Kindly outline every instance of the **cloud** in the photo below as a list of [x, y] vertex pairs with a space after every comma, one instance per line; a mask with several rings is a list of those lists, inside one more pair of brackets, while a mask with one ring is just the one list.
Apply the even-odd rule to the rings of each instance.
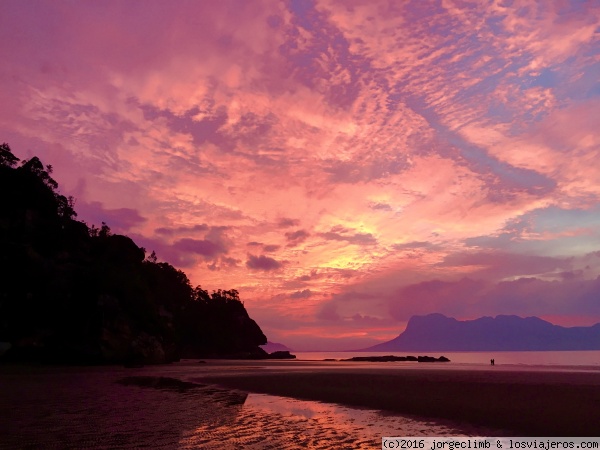
[[481, 294], [479, 293], [489, 287], [485, 281], [466, 278], [456, 281], [429, 280], [406, 286], [400, 289], [396, 294], [392, 294], [389, 303], [391, 316], [400, 321], [405, 321], [414, 315], [427, 314], [431, 312], [437, 312], [453, 316], [463, 316], [469, 313], [469, 304]]
[[183, 238], [174, 242], [173, 246], [175, 249], [200, 255], [207, 259], [211, 259], [220, 254], [228, 252], [223, 246], [208, 240], [201, 240], [189, 238]]
[[388, 211], [392, 211], [393, 209], [390, 204], [384, 203], [373, 203], [369, 205], [370, 208], [374, 210]]
[[[257, 311], [265, 331], [300, 343], [342, 345], [396, 334], [406, 314], [431, 308], [458, 314], [487, 314], [511, 306], [520, 311], [550, 311], [544, 298], [552, 298], [557, 319], [594, 310], [583, 300], [561, 303], [557, 297], [591, 299], [593, 282], [600, 273], [600, 260], [589, 254], [600, 248], [598, 203], [600, 195], [597, 34], [600, 12], [593, 2], [527, 2], [527, 8], [505, 2], [399, 2], [348, 2], [341, 0], [290, 2], [224, 0], [220, 2], [188, 2], [175, 8], [161, 2], [109, 4], [99, 9], [84, 1], [65, 6], [45, 0], [33, 3], [8, 1], [0, 18], [0, 56], [3, 62], [0, 131], [21, 159], [36, 155], [53, 166], [63, 194], [76, 196], [79, 218], [91, 223], [107, 222], [115, 232], [126, 232], [139, 243], [212, 289], [238, 287], [251, 314]], [[327, 300], [333, 303], [318, 320], [319, 309]], [[288, 298], [308, 290], [316, 294], [306, 298]]]
[[206, 266], [209, 270], [214, 271], [219, 271], [222, 269], [231, 269], [239, 267], [241, 260], [229, 257], [222, 256]]
[[392, 248], [399, 251], [419, 249], [424, 249], [433, 247], [432, 243], [420, 241], [412, 241], [414, 242], [401, 243], [397, 244], [393, 244]]
[[325, 303], [318, 313], [316, 317], [321, 320], [330, 321], [339, 321], [342, 319], [337, 310], [337, 306], [333, 303]]
[[138, 210], [131, 208], [119, 208], [109, 209], [105, 208], [101, 202], [93, 201], [88, 203], [84, 202], [76, 202], [76, 211], [83, 217], [84, 217], [93, 224], [97, 226], [102, 222], [107, 223], [114, 232], [121, 233], [126, 232], [145, 223], [148, 220], [140, 214]]
[[258, 247], [262, 249], [263, 251], [272, 253], [278, 251], [281, 247], [280, 245], [272, 244], [264, 244], [259, 242], [253, 241], [246, 243], [246, 246], [251, 247]]
[[310, 289], [305, 289], [301, 291], [297, 291], [291, 294], [290, 294], [289, 298], [294, 299], [303, 299], [311, 297], [313, 293]]
[[327, 240], [339, 241], [343, 241], [347, 242], [351, 244], [362, 245], [373, 245], [377, 243], [376, 238], [370, 233], [352, 233], [347, 229], [337, 226], [331, 229], [331, 231], [319, 234], [319, 236]]
[[248, 258], [246, 263], [246, 267], [253, 270], [268, 271], [274, 271], [279, 269], [283, 267], [283, 263], [271, 258], [264, 255], [256, 256], [249, 253]]
[[280, 228], [288, 228], [294, 226], [298, 226], [300, 222], [300, 221], [296, 219], [286, 218], [282, 218], [277, 222], [277, 226]]
[[438, 264], [441, 267], [474, 267], [480, 275], [485, 275], [496, 278], [502, 278], [512, 276], [520, 276], [544, 274], [558, 270], [567, 270], [572, 264], [572, 260], [565, 258], [535, 255], [519, 254], [497, 251], [480, 251], [478, 252], [459, 252], [451, 254], [445, 257], [443, 261]]
[[293, 232], [287, 232], [285, 233], [285, 237], [288, 242], [287, 246], [296, 246], [300, 244], [306, 240], [310, 235], [307, 231], [301, 229]]
[[206, 224], [198, 224], [191, 226], [183, 226], [171, 228], [163, 227], [155, 228], [154, 232], [158, 234], [170, 236], [175, 234], [184, 233], [189, 233], [204, 232], [209, 230], [209, 226]]
[[473, 318], [485, 315], [512, 314], [524, 316], [547, 316], [558, 317], [571, 315], [588, 317], [600, 322], [600, 307], [595, 300], [600, 293], [600, 279], [586, 280], [576, 276], [564, 276], [560, 274], [562, 279], [554, 281], [543, 280], [535, 277], [525, 277], [510, 281], [495, 282], [466, 278], [456, 281], [431, 280], [406, 286], [389, 299], [390, 314], [399, 321], [407, 321], [412, 315], [427, 314], [434, 311], [455, 317]]
[[272, 244], [273, 245], [265, 245], [263, 246], [263, 250], [266, 252], [275, 252], [280, 249], [281, 246]]

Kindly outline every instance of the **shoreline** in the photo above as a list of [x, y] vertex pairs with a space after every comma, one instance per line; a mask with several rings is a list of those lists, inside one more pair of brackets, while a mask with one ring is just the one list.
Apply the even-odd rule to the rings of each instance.
[[505, 430], [505, 434], [527, 436], [597, 436], [600, 419], [600, 374], [596, 371], [577, 372], [544, 370], [521, 370], [515, 368], [467, 370], [448, 367], [383, 367], [376, 363], [354, 367], [329, 367], [325, 364], [305, 364], [298, 360], [295, 364], [270, 364], [245, 368], [243, 363], [235, 373], [200, 374], [196, 380], [215, 384], [226, 388], [299, 399], [341, 404], [346, 406], [381, 410], [392, 413], [412, 415], [426, 418], [448, 420], [466, 424]]

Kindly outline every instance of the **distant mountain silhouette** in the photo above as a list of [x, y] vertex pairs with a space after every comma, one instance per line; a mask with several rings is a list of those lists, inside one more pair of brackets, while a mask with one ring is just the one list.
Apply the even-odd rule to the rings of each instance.
[[138, 364], [174, 361], [181, 357], [267, 357], [267, 353], [258, 346], [268, 342], [259, 326], [249, 317], [235, 289], [209, 292], [198, 286], [193, 288], [185, 273], [165, 262], [158, 262], [154, 251], [150, 256], [129, 237], [112, 233], [105, 223], [99, 229], [76, 220], [75, 200], [58, 193], [58, 184], [51, 176], [53, 166], [46, 166], [36, 157], [20, 162], [7, 144], [1, 144], [0, 153], [0, 359], [15, 361], [37, 361], [88, 364], [113, 363]]
[[392, 340], [364, 349], [363, 351], [502, 351], [600, 350], [600, 323], [589, 327], [574, 327], [568, 328], [552, 324], [537, 317], [522, 318], [514, 315], [501, 315], [494, 317], [484, 317], [474, 320], [461, 321], [438, 314], [411, 317], [404, 332]]

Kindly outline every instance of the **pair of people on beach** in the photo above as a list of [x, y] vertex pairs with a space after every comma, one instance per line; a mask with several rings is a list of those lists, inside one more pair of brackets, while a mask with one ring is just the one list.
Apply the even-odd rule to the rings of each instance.
[[490, 362], [493, 367], [495, 364], [495, 359], [491, 359]]

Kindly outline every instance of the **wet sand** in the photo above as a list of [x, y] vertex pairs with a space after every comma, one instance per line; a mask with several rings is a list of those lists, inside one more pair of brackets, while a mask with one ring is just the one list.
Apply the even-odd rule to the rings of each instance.
[[129, 369], [118, 367], [79, 367], [0, 366], [0, 449], [128, 449], [141, 448], [164, 449], [211, 449], [228, 450], [249, 449], [367, 449], [380, 448], [382, 435], [422, 436], [459, 435], [490, 435], [483, 431], [430, 420], [383, 414], [376, 410], [355, 409], [338, 405], [251, 393], [217, 387], [202, 380], [204, 376], [246, 376], [248, 372], [279, 370], [293, 371], [303, 365], [281, 366], [277, 364], [258, 365], [254, 362], [213, 361], [201, 365], [196, 362]]
[[503, 435], [542, 436], [598, 436], [600, 394], [600, 374], [599, 370], [553, 372], [543, 369], [515, 370], [506, 368], [457, 370], [450, 365], [424, 368], [417, 364], [351, 364], [297, 361], [207, 361], [204, 365], [192, 360], [177, 364], [129, 369], [118, 367], [88, 367], [0, 366], [0, 449], [74, 448], [107, 449], [147, 448], [168, 449], [265, 449], [380, 448], [382, 436], [499, 436]]
[[447, 419], [461, 423], [505, 430], [507, 435], [533, 436], [597, 436], [600, 430], [600, 374], [597, 370], [576, 372], [541, 369], [497, 368], [470, 370], [446, 368], [389, 367], [360, 365], [346, 368], [319, 365], [302, 367], [301, 362], [295, 371], [292, 365], [270, 366], [270, 370], [244, 370], [233, 375], [206, 376], [204, 380], [224, 387], [301, 399], [314, 400], [432, 418]]

